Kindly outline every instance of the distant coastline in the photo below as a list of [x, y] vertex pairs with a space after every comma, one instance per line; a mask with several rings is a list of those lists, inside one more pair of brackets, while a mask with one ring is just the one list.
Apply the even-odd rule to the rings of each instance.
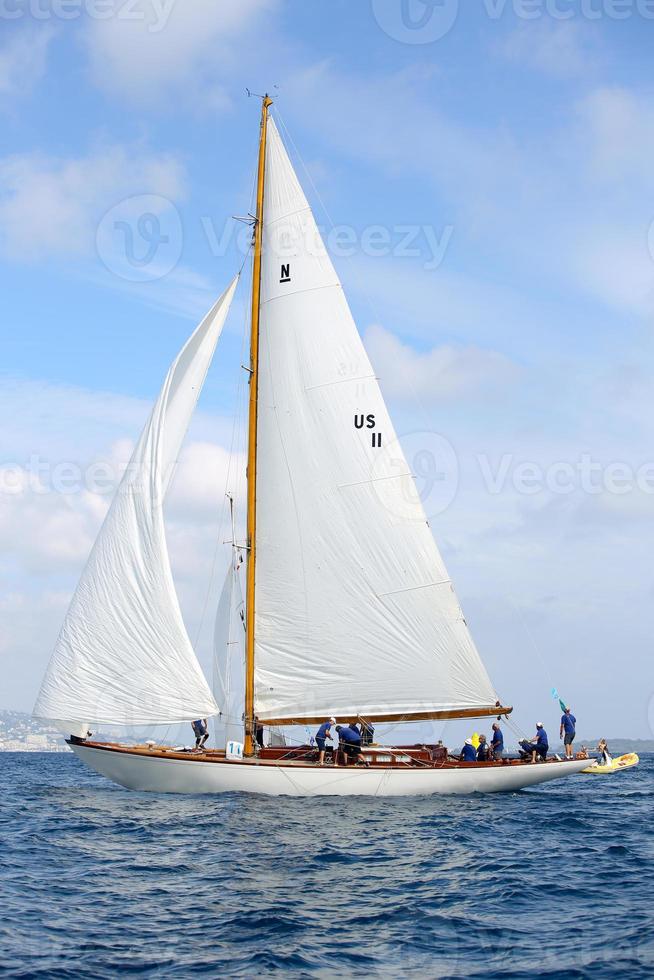
[[[654, 752], [654, 739], [641, 739], [617, 738], [607, 737], [607, 741], [611, 755], [616, 756], [632, 752], [639, 753], [647, 753]], [[599, 741], [599, 737], [586, 739], [584, 738], [576, 738], [574, 745], [577, 750], [584, 744], [589, 751], [594, 751]], [[557, 751], [563, 752], [563, 747], [561, 743]]]

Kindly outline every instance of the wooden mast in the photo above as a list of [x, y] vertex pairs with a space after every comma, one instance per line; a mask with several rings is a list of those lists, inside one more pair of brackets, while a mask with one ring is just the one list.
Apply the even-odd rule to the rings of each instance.
[[262, 100], [257, 181], [256, 213], [254, 233], [250, 358], [250, 377], [247, 474], [247, 544], [248, 548], [246, 592], [246, 660], [245, 683], [245, 733], [244, 754], [251, 757], [254, 753], [255, 724], [254, 719], [254, 638], [255, 604], [256, 530], [256, 484], [258, 393], [259, 341], [261, 267], [263, 223], [265, 164], [268, 112], [272, 101], [266, 93]]

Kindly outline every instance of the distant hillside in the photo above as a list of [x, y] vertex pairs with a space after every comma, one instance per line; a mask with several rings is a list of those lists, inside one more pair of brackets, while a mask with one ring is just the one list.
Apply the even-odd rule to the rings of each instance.
[[0, 752], [7, 751], [28, 751], [32, 752], [55, 751], [67, 751], [62, 734], [52, 727], [33, 720], [29, 714], [23, 712], [0, 710]]

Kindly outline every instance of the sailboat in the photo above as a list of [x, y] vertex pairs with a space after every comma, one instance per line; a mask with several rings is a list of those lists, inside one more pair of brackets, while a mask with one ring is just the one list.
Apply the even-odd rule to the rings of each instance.
[[[343, 291], [265, 97], [262, 101], [253, 238], [247, 468], [247, 535], [243, 548], [234, 548], [220, 618], [228, 617], [227, 641], [221, 643], [223, 680], [209, 688], [184, 625], [170, 567], [162, 508], [173, 470], [236, 289], [237, 276], [198, 326], [173, 363], [105, 519], [73, 597], [33, 712], [64, 730], [71, 749], [88, 766], [122, 786], [141, 791], [192, 793], [243, 792], [293, 796], [354, 795], [386, 796], [508, 791], [575, 773], [588, 766], [588, 759], [527, 764], [514, 760], [471, 764], [453, 759], [441, 745], [365, 745], [360, 765], [317, 765], [310, 746], [259, 745], [260, 730], [317, 725], [333, 716], [345, 722], [360, 718], [370, 725], [441, 719], [503, 719], [513, 708], [501, 703], [479, 655], [427, 521], [407, 462], [396, 448], [396, 434]], [[135, 745], [93, 740], [92, 726], [168, 726], [216, 716], [224, 744], [195, 752], [150, 741]], [[233, 580], [245, 575], [245, 608]]]

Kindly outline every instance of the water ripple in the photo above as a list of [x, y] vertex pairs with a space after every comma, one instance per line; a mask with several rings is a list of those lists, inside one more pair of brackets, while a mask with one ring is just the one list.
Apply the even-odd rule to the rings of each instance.
[[654, 888], [654, 849], [650, 835], [654, 757], [646, 757], [639, 768], [608, 778], [576, 778], [507, 796], [410, 799], [271, 799], [241, 796], [175, 797], [129, 793], [86, 771], [72, 755], [5, 755], [0, 758], [0, 882], [4, 904], [0, 925], [0, 975], [14, 978], [147, 977], [363, 977], [606, 978], [651, 976], [654, 969], [654, 932], [649, 900]]

